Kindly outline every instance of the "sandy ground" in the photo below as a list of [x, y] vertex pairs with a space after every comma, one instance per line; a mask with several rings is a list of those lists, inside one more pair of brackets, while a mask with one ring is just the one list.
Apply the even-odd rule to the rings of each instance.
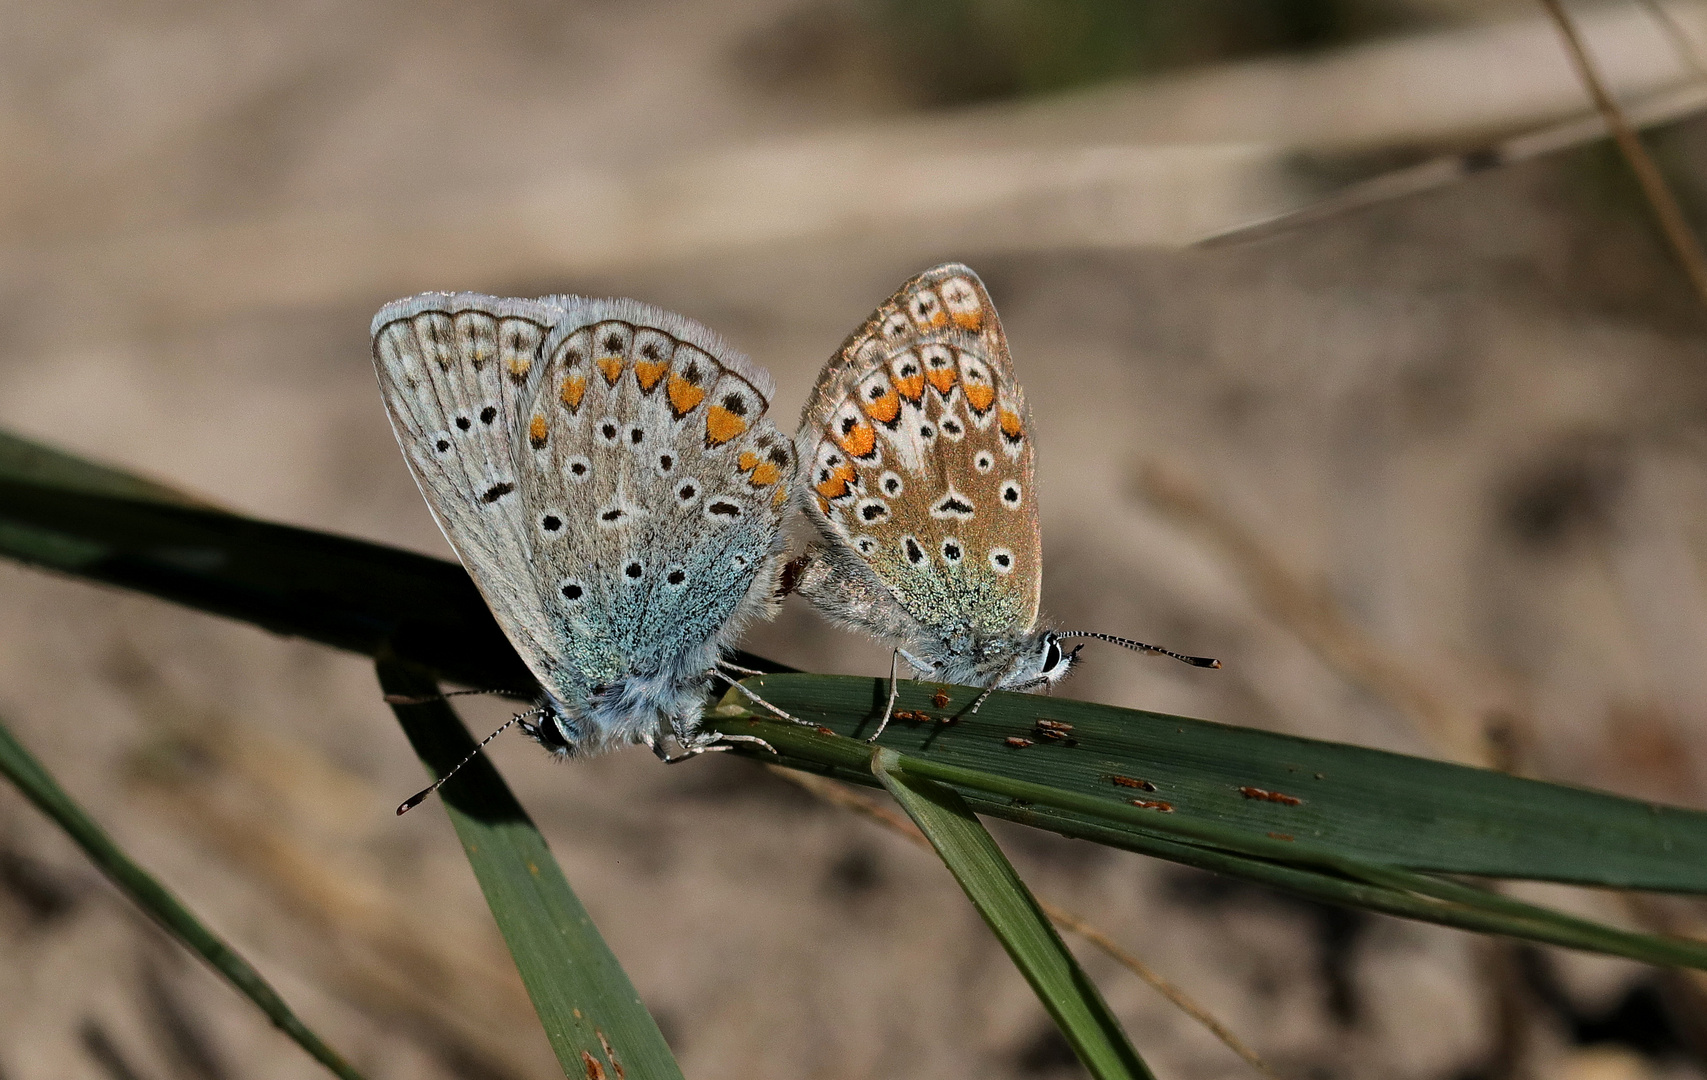
[[[783, 427], [840, 338], [900, 281], [939, 256], [972, 262], [999, 304], [1042, 436], [1039, 480], [1052, 616], [1225, 659], [1215, 674], [1094, 648], [1070, 695], [1422, 754], [1502, 759], [1529, 774], [1702, 807], [1707, 732], [1703, 316], [1604, 153], [1567, 153], [1258, 243], [1207, 250], [990, 250], [974, 232], [924, 254], [861, 242], [778, 244], [550, 277], [423, 255], [410, 287], [633, 295], [706, 321], [774, 372]], [[907, 102], [852, 52], [802, 53], [798, 10], [769, 0], [681, 5], [158, 4], [132, 9], [84, 0], [45, 9], [11, 4], [0, 48], [0, 426], [153, 474], [264, 517], [447, 555], [386, 428], [367, 357], [366, 323], [388, 291], [323, 301], [151, 307], [108, 287], [112, 244], [309, 212], [480, 201], [484, 190], [598, 164], [640, 169], [670, 153], [883, 120]], [[256, 961], [311, 1023], [373, 1077], [550, 1077], [555, 1068], [440, 809], [390, 816], [421, 775], [361, 660], [127, 595], [0, 564], [0, 714], [123, 843]], [[642, 750], [557, 768], [519, 739], [493, 750], [694, 1078], [1075, 1076], [1070, 1053], [942, 867], [902, 842], [740, 761], [661, 768]], [[996, 832], [1036, 890], [1091, 918], [1193, 994], [1292, 1077], [1702, 1076], [1700, 999], [1627, 963], [1495, 948], [1454, 932], [1347, 914], [1130, 855], [1009, 827]], [[319, 1076], [318, 1068], [129, 909], [18, 796], [0, 790], [0, 1077], [267, 1078]], [[1157, 502], [1155, 469], [1199, 494], [1345, 617], [1349, 634], [1434, 695], [1423, 709], [1324, 646], [1297, 608], [1268, 601], [1204, 519]], [[1131, 976], [1088, 949], [1083, 959], [1160, 1077], [1251, 1076], [1236, 1058]], [[747, 647], [807, 669], [878, 673], [887, 657], [793, 603]], [[1665, 160], [1685, 177], [1707, 164], [1707, 125], [1668, 129]], [[1634, 916], [1613, 898], [1545, 889], [1532, 894], [1619, 922]], [[464, 709], [475, 729], [503, 718], [500, 704]], [[209, 289], [234, 268], [208, 263]]]

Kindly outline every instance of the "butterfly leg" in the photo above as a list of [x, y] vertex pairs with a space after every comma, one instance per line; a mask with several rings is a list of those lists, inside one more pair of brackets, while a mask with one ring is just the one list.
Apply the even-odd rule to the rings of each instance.
[[652, 737], [645, 739], [657, 757], [666, 764], [679, 763], [709, 752], [724, 752], [734, 749], [735, 744], [743, 743], [758, 746], [773, 754], [779, 753], [768, 742], [756, 736], [744, 735], [727, 735], [720, 732], [711, 731], [698, 733], [689, 740], [680, 744], [681, 753], [674, 753], [659, 740]]
[[867, 738], [867, 743], [874, 743], [881, 735], [892, 717], [898, 693], [897, 676], [897, 666], [902, 651], [897, 649], [892, 652], [891, 667], [889, 678], [889, 691], [884, 713], [876, 730], [873, 735]]
[[[767, 701], [740, 682], [719, 671], [713, 673], [749, 699], [780, 718], [796, 725], [807, 727], [817, 727], [795, 717]], [[763, 673], [731, 664], [726, 661], [718, 661], [719, 666], [741, 673], [758, 675]]]

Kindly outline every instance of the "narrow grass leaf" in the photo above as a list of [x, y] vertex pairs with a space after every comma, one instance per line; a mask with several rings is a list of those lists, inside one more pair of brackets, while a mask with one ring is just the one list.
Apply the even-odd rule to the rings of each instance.
[[361, 1075], [302, 1022], [264, 978], [227, 943], [207, 927], [165, 887], [127, 856], [12, 734], [4, 724], [0, 722], [0, 770], [35, 806], [54, 821], [125, 895], [170, 934], [202, 958], [240, 993], [249, 998], [279, 1029], [335, 1075], [347, 1080], [361, 1080]]
[[1099, 1080], [1153, 1080], [1153, 1076], [1131, 1045], [1092, 981], [1084, 973], [1005, 856], [959, 795], [948, 787], [903, 771], [894, 751], [880, 750], [871, 756], [871, 770], [923, 832], [1023, 974], [1088, 1071]]
[[[1427, 759], [1168, 715], [1037, 695], [994, 693], [975, 715], [967, 711], [977, 692], [903, 681], [897, 708], [904, 719], [889, 726], [882, 743], [911, 756], [1074, 792], [1100, 805], [1126, 806], [1129, 820], [1160, 816], [1221, 823], [1255, 835], [1308, 843], [1372, 863], [1423, 871], [1684, 892], [1707, 892], [1707, 813]], [[885, 679], [773, 674], [764, 678], [764, 697], [792, 714], [855, 738], [873, 731], [888, 690]], [[1039, 811], [1037, 823], [1070, 834], [1090, 820], [1075, 811]]]
[[[480, 754], [438, 792], [565, 1075], [576, 1080], [618, 1080], [622, 1077], [679, 1080], [682, 1075], [657, 1025], [566, 880], [544, 840], [488, 758]], [[392, 706], [411, 744], [433, 778], [443, 776], [474, 749], [476, 744], [447, 702], [441, 701]], [[437, 693], [437, 684], [425, 669], [383, 656], [376, 666], [384, 693], [423, 698]]]
[[[1626, 957], [1660, 965], [1707, 969], [1707, 943], [1661, 935], [1634, 933], [1527, 904], [1451, 880], [1366, 861], [1319, 846], [1182, 815], [1165, 814], [925, 758], [904, 756], [899, 759], [912, 774], [949, 784], [977, 811], [1280, 887], [1328, 902], [1480, 932], [1502, 935]], [[860, 776], [871, 749], [866, 744], [839, 736], [828, 728], [816, 733], [749, 714], [745, 733], [758, 734], [781, 753], [780, 763], [855, 782], [872, 783]], [[731, 698], [718, 724], [727, 732], [737, 723]]]

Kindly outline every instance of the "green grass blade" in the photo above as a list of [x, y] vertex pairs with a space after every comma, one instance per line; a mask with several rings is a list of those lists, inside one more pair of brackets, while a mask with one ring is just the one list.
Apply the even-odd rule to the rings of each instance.
[[[933, 705], [934, 684], [902, 682], [898, 710], [954, 720], [950, 723], [893, 722], [882, 743], [916, 757], [1074, 792], [1104, 803], [1127, 805], [1132, 798], [1170, 806], [1171, 815], [1235, 826], [1259, 837], [1274, 833], [1371, 863], [1434, 872], [1684, 892], [1707, 892], [1707, 814], [1443, 762], [1216, 723], [1051, 697], [995, 693], [974, 716], [965, 714], [976, 692], [952, 687], [947, 709]], [[888, 689], [884, 679], [774, 674], [764, 679], [763, 696], [794, 715], [851, 737], [872, 732]], [[1105, 841], [1084, 814], [1065, 811], [1037, 815], [1046, 828]], [[1039, 718], [1073, 725], [1068, 737], [1053, 741], [1038, 732]], [[1116, 776], [1148, 787], [1124, 787]]]
[[879, 751], [871, 756], [871, 770], [918, 825], [1014, 961], [1091, 1075], [1101, 1080], [1153, 1080], [1153, 1075], [1132, 1047], [1092, 981], [1086, 976], [995, 842], [954, 790], [902, 770], [893, 751]]
[[157, 480], [88, 460], [0, 430], [0, 476], [86, 493], [190, 506], [210, 506], [206, 501]]
[[169, 933], [202, 958], [240, 993], [249, 998], [277, 1027], [335, 1075], [348, 1080], [361, 1080], [361, 1075], [303, 1023], [264, 978], [229, 945], [209, 929], [166, 888], [128, 857], [0, 722], [0, 771], [39, 809], [54, 821], [119, 889]]
[[[655, 1022], [567, 882], [542, 837], [487, 757], [476, 756], [439, 793], [565, 1075], [580, 1080], [591, 1077], [681, 1079], [680, 1071]], [[432, 777], [441, 777], [472, 751], [476, 744], [447, 702], [392, 706], [408, 738]], [[383, 657], [376, 666], [384, 693], [421, 697], [438, 693], [429, 672]]]
[[[975, 811], [1093, 839], [1164, 858], [1273, 885], [1330, 902], [1456, 927], [1632, 958], [1653, 964], [1707, 969], [1707, 944], [1687, 939], [1628, 932], [1514, 900], [1453, 881], [1357, 859], [1318, 846], [1181, 815], [1160, 813], [927, 759], [905, 756], [898, 758], [912, 774], [951, 784]], [[853, 782], [872, 783], [859, 775], [871, 752], [866, 744], [831, 734], [816, 733], [749, 714], [747, 733], [760, 735], [780, 752], [782, 762]], [[735, 729], [737, 704], [720, 707], [719, 728]], [[1073, 815], [1050, 817], [1049, 810]], [[774, 677], [765, 678], [767, 694]]]

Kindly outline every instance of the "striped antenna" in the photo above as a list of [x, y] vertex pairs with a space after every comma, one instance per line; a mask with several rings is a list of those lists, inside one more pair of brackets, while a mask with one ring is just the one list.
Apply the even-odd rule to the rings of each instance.
[[525, 718], [543, 712], [537, 708], [526, 712], [516, 714], [486, 737], [455, 766], [435, 782], [406, 800], [397, 807], [396, 813], [399, 817], [419, 805], [435, 792], [472, 760], [492, 741], [511, 726], [520, 723], [525, 723]]
[[1164, 648], [1116, 636], [1096, 632], [1062, 631], [1057, 634], [1057, 638], [1087, 637], [1112, 643], [1136, 651], [1168, 656], [1185, 663], [1196, 667], [1217, 669], [1222, 666], [1217, 659], [1184, 655]]

